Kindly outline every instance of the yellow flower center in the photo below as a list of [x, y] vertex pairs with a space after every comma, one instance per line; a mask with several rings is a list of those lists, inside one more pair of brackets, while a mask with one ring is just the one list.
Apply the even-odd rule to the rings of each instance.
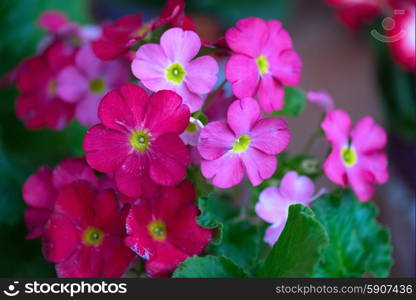
[[104, 233], [99, 229], [95, 227], [88, 227], [84, 232], [83, 236], [83, 240], [86, 245], [93, 246], [98, 246], [103, 242], [104, 238]]
[[243, 135], [236, 139], [233, 145], [232, 151], [238, 153], [240, 153], [246, 151], [251, 142], [251, 140], [249, 136], [247, 135]]
[[349, 146], [344, 146], [341, 151], [341, 157], [343, 162], [347, 167], [351, 167], [356, 163], [358, 158], [357, 155], [356, 151], [353, 147]]
[[261, 74], [265, 74], [268, 73], [269, 64], [267, 58], [263, 55], [261, 55], [257, 57], [256, 61], [259, 73]]
[[140, 153], [144, 152], [149, 148], [150, 144], [150, 139], [151, 135], [145, 130], [135, 130], [137, 131], [133, 131], [131, 135], [130, 134], [129, 142], [132, 147], [138, 152]]
[[186, 129], [186, 132], [194, 133], [195, 132], [198, 130], [198, 127], [196, 123], [191, 121]]
[[167, 235], [166, 223], [160, 220], [156, 220], [149, 223], [148, 228], [148, 230], [152, 238], [157, 241], [162, 241], [166, 239]]
[[181, 64], [177, 63], [173, 63], [175, 64], [171, 64], [166, 70], [166, 79], [176, 84], [181, 84], [183, 81], [185, 77], [186, 73], [184, 68]]
[[105, 90], [105, 84], [104, 80], [100, 78], [95, 78], [97, 79], [92, 79], [89, 84], [89, 88], [92, 93], [99, 94], [104, 92]]

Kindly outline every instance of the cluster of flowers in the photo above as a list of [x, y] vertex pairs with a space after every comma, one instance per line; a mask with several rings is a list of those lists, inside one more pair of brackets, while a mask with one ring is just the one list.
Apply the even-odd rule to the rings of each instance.
[[409, 71], [416, 72], [416, 50], [415, 46], [416, 8], [416, 0], [411, 0], [325, 0], [330, 6], [334, 7], [341, 21], [353, 30], [357, 30], [363, 21], [371, 21], [377, 17], [383, 15], [387, 16], [382, 23], [384, 31], [379, 38], [383, 41], [387, 42], [394, 58], [399, 64]]
[[[86, 29], [68, 22], [62, 14], [47, 13], [41, 17], [40, 24], [49, 30], [50, 35], [41, 53], [23, 63], [18, 73], [18, 84], [21, 94], [17, 101], [17, 113], [29, 129], [46, 127], [62, 129], [75, 113], [79, 121], [90, 127], [84, 139], [85, 158], [67, 159], [54, 169], [43, 166], [25, 182], [22, 196], [29, 207], [24, 216], [29, 230], [28, 238], [42, 237], [44, 257], [55, 264], [58, 277], [121, 277], [138, 255], [147, 261], [145, 267], [148, 275], [154, 277], [169, 276], [178, 265], [188, 257], [202, 253], [215, 234], [214, 230], [201, 227], [196, 221], [200, 212], [195, 203], [196, 193], [192, 183], [186, 177], [190, 163], [200, 165], [203, 176], [217, 188], [229, 188], [240, 184], [246, 175], [254, 187], [271, 177], [277, 169], [277, 155], [287, 148], [291, 136], [286, 122], [281, 118], [264, 116], [282, 108], [284, 100], [284, 85], [299, 84], [302, 64], [289, 35], [280, 22], [251, 18], [241, 20], [224, 34], [227, 47], [220, 49], [229, 57], [225, 67], [225, 76], [234, 95], [226, 98], [222, 83], [214, 90], [219, 69], [217, 61], [213, 56], [198, 56], [203, 42], [193, 30], [192, 21], [185, 15], [183, 1], [173, 0], [168, 2], [159, 19], [143, 24], [140, 15], [124, 17], [98, 30], [99, 34], [85, 34]], [[386, 157], [382, 150], [386, 142], [385, 132], [369, 117], [363, 118], [353, 130], [349, 116], [341, 110], [336, 110], [328, 94], [310, 93], [309, 98], [326, 108], [326, 116], [321, 125], [333, 149], [323, 167], [329, 179], [345, 188], [349, 183], [361, 201], [367, 201], [373, 196], [375, 183], [383, 183], [387, 180]], [[289, 171], [284, 177], [279, 188], [271, 186], [262, 192], [256, 211], [261, 218], [273, 224], [266, 233], [265, 241], [272, 245], [277, 239], [285, 224], [289, 205], [294, 203], [308, 204], [321, 193], [314, 195], [314, 183], [308, 178]], [[155, 29], [165, 29], [158, 44], [145, 42]], [[126, 62], [139, 84], [131, 84]], [[207, 125], [197, 118], [202, 109], [208, 118]], [[132, 47], [139, 48], [131, 55]]]

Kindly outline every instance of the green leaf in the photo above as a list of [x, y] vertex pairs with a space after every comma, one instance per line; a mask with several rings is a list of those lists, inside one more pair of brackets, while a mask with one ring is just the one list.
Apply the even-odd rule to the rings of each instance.
[[264, 243], [262, 242], [264, 233], [264, 229], [245, 221], [236, 222], [234, 221], [225, 223], [223, 229], [223, 238], [221, 244], [209, 247], [209, 251], [215, 254], [224, 256], [228, 258], [248, 272], [258, 263], [261, 252], [263, 249]]
[[263, 271], [263, 277], [308, 277], [312, 275], [319, 261], [322, 252], [328, 244], [328, 237], [323, 226], [315, 217], [313, 211], [309, 208], [300, 204], [296, 204], [289, 207], [289, 213], [286, 225], [279, 239], [274, 246], [266, 259]]
[[236, 216], [238, 212], [234, 209], [226, 199], [217, 198], [217, 197], [213, 192], [207, 196], [199, 197], [198, 202], [198, 206], [201, 212], [201, 214], [197, 217], [197, 221], [200, 226], [207, 228], [216, 229], [217, 233], [212, 243], [217, 245], [221, 242], [222, 238], [222, 234], [223, 222], [232, 218]]
[[312, 207], [315, 212], [317, 218], [325, 227], [329, 236], [330, 244], [324, 253], [324, 257], [319, 266], [316, 277], [360, 277], [366, 274], [370, 273], [378, 277], [383, 277], [387, 276], [392, 265], [392, 250], [388, 231], [380, 226], [376, 221], [377, 211], [376, 207], [370, 202], [364, 203], [358, 201], [353, 193], [349, 191], [344, 191], [336, 193], [327, 194], [314, 201]]
[[273, 113], [272, 116], [276, 117], [277, 116], [289, 116], [295, 118], [300, 115], [303, 111], [305, 107], [305, 103], [306, 99], [305, 93], [300, 89], [296, 87], [293, 87], [285, 86], [285, 90], [284, 105], [282, 110]]
[[173, 275], [174, 278], [242, 278], [247, 277], [244, 271], [230, 260], [224, 257], [218, 256], [214, 256], [196, 257], [198, 256], [189, 258], [180, 264], [176, 270]]

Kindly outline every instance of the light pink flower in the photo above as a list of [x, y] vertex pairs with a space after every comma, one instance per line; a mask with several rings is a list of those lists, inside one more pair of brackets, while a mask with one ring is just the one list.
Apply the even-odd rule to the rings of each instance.
[[287, 31], [283, 29], [280, 22], [275, 20], [265, 21], [259, 18], [252, 17], [241, 20], [237, 23], [235, 28], [229, 29], [226, 33], [226, 41], [230, 48], [237, 53], [232, 55], [226, 65], [226, 78], [232, 85], [231, 87], [235, 95], [239, 98], [258, 96], [261, 108], [267, 113], [279, 110], [283, 108], [284, 92], [283, 85], [296, 85], [299, 83], [302, 64], [299, 56], [293, 49], [292, 41]]
[[75, 64], [67, 67], [60, 72], [57, 79], [57, 93], [63, 100], [69, 103], [76, 103], [76, 116], [79, 122], [87, 126], [91, 126], [99, 122], [97, 112], [99, 103], [104, 95], [109, 91], [115, 89], [128, 82], [129, 78], [129, 71], [127, 66], [123, 60], [115, 60], [108, 62], [103, 62], [95, 56], [90, 46], [88, 45], [82, 47], [76, 55]]
[[290, 142], [290, 133], [286, 123], [283, 119], [277, 118], [270, 118], [262, 119], [258, 103], [253, 98], [246, 98], [234, 101], [230, 106], [227, 115], [227, 122], [223, 121], [215, 121], [207, 124], [201, 131], [200, 140], [198, 145], [198, 149], [202, 157], [201, 170], [204, 176], [211, 179], [214, 185], [220, 188], [228, 188], [239, 184], [243, 178], [244, 172], [247, 172], [248, 177], [253, 185], [259, 185], [263, 180], [272, 176], [276, 169], [277, 165], [277, 160], [276, 155], [284, 150]]
[[324, 170], [328, 178], [335, 183], [345, 187], [350, 184], [360, 201], [367, 201], [375, 194], [375, 184], [382, 184], [388, 181], [387, 158], [386, 154], [381, 150], [385, 147], [387, 140], [386, 134], [383, 128], [375, 123], [371, 117], [366, 117], [360, 120], [354, 129], [351, 128], [351, 120], [348, 114], [341, 110], [333, 110], [328, 113], [321, 124], [321, 126], [325, 133], [326, 137], [332, 146], [332, 151], [328, 157], [324, 164]]
[[160, 45], [151, 43], [146, 44], [140, 47], [137, 52], [132, 64], [132, 71], [135, 76], [140, 79], [144, 86], [152, 91], [167, 90], [172, 90], [179, 94], [183, 99], [184, 104], [187, 104], [192, 112], [196, 111], [202, 106], [203, 100], [200, 94], [205, 94], [211, 91], [217, 80], [218, 65], [214, 58], [207, 56], [202, 56], [192, 60], [199, 52], [201, 45], [201, 41], [198, 35], [192, 31], [185, 31], [180, 28], [173, 28], [168, 30], [161, 36]]
[[333, 99], [327, 92], [323, 91], [318, 91], [314, 92], [310, 90], [307, 94], [307, 98], [310, 102], [314, 103], [320, 107], [326, 113], [335, 108], [334, 102]]
[[278, 239], [285, 226], [288, 216], [288, 210], [290, 205], [299, 203], [307, 206], [315, 199], [325, 191], [321, 190], [318, 194], [314, 196], [315, 188], [313, 181], [305, 176], [299, 176], [295, 171], [291, 171], [286, 173], [281, 182], [280, 187], [268, 187], [262, 191], [259, 197], [259, 201], [255, 207], [256, 214], [265, 221], [272, 224], [266, 231], [264, 239], [270, 246], [273, 246]]

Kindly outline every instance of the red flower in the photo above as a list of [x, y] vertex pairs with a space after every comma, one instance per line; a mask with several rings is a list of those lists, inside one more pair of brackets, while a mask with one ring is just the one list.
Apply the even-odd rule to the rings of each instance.
[[147, 37], [149, 33], [158, 28], [168, 25], [172, 27], [180, 27], [186, 30], [194, 30], [194, 26], [191, 19], [184, 13], [185, 4], [184, 0], [168, 0], [162, 11], [162, 12], [158, 19], [150, 21], [149, 24], [144, 24], [141, 15], [137, 14], [125, 16], [118, 19], [114, 22], [103, 27], [101, 37], [92, 43], [93, 50], [97, 57], [103, 60], [111, 60], [127, 52], [133, 45]]
[[16, 109], [17, 115], [25, 124], [28, 129], [39, 129], [43, 127], [48, 127], [52, 129], [59, 130], [63, 129], [70, 121], [74, 114], [74, 104], [68, 103], [59, 98], [56, 92], [57, 86], [56, 78], [60, 70], [74, 62], [75, 48], [68, 46], [63, 41], [56, 41], [46, 49], [44, 53], [33, 57], [23, 62], [19, 69], [17, 77], [17, 84], [20, 94], [16, 102]]
[[174, 92], [165, 90], [154, 93], [149, 97], [141, 87], [132, 84], [128, 84], [107, 94], [101, 101], [98, 112], [98, 116], [102, 123], [94, 126], [87, 133], [84, 139], [84, 148], [88, 164], [95, 169], [105, 173], [114, 172], [115, 183], [118, 189], [127, 196], [136, 198], [145, 193], [150, 196], [156, 189], [156, 184], [171, 186], [176, 184], [183, 180], [186, 174], [186, 168], [190, 162], [189, 154], [183, 142], [179, 136], [188, 126], [190, 115], [188, 107], [182, 103], [181, 97]]
[[149, 200], [139, 200], [131, 208], [126, 220], [127, 235], [126, 244], [141, 257], [147, 260], [145, 266], [147, 274], [152, 277], [167, 277], [182, 261], [191, 256], [196, 255], [202, 252], [212, 239], [213, 234], [213, 230], [200, 227], [196, 222], [196, 218], [200, 213], [194, 202], [195, 196], [195, 192], [191, 182], [185, 181], [176, 187], [165, 187], [161, 188], [159, 195]]
[[57, 277], [120, 277], [135, 257], [134, 253], [124, 245], [123, 241], [125, 236], [124, 223], [128, 207], [121, 209], [112, 190], [97, 192], [87, 181], [78, 181], [64, 187], [60, 192], [57, 198], [54, 210], [46, 227], [46, 231], [43, 237], [43, 251], [46, 259], [56, 264]]
[[92, 43], [93, 50], [97, 57], [103, 60], [111, 60], [123, 54], [137, 42], [144, 38], [147, 34], [147, 28], [144, 26], [142, 18], [140, 14], [135, 14], [122, 17], [110, 24], [103, 27], [101, 37]]
[[53, 171], [47, 166], [42, 166], [32, 175], [27, 179], [23, 186], [23, 199], [29, 207], [25, 212], [24, 219], [29, 231], [26, 239], [32, 239], [41, 236], [44, 232], [45, 226], [52, 212], [56, 199], [59, 190], [65, 186], [77, 180], [81, 179], [86, 180], [97, 186], [97, 180], [93, 170], [81, 159], [68, 159], [59, 164]]

